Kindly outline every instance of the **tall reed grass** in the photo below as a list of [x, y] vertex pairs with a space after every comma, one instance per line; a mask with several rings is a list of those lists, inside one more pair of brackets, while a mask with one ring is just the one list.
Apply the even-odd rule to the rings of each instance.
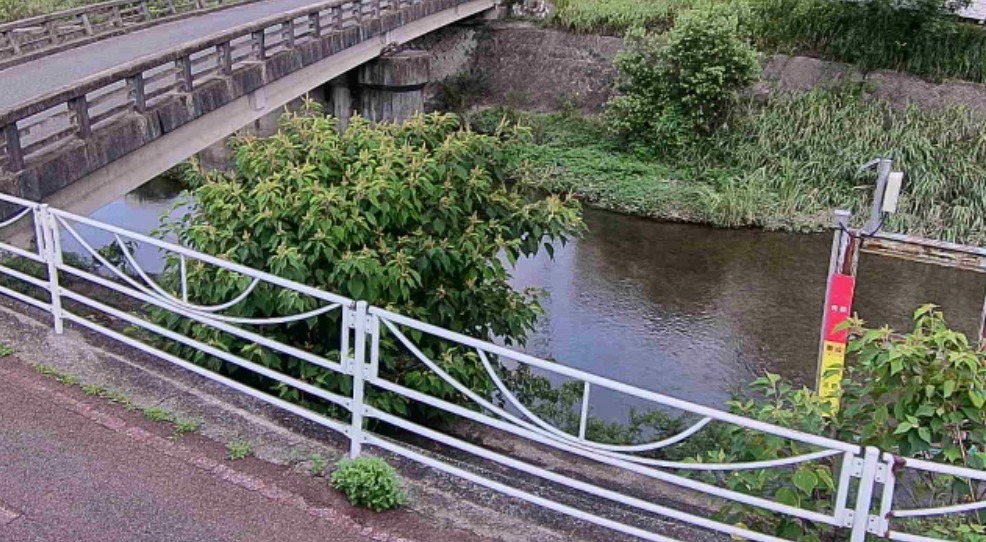
[[878, 156], [890, 156], [907, 175], [899, 212], [885, 224], [889, 230], [969, 243], [986, 244], [986, 126], [981, 117], [959, 108], [933, 112], [916, 109], [896, 110], [887, 103], [870, 101], [855, 93], [818, 91], [809, 94], [776, 96], [765, 103], [747, 101], [736, 110], [728, 127], [701, 145], [672, 156], [629, 150], [627, 145], [607, 135], [601, 121], [561, 115], [523, 115], [521, 122], [534, 125], [542, 140], [524, 155], [529, 165], [528, 178], [535, 186], [555, 191], [572, 192], [601, 207], [639, 215], [732, 227], [753, 226], [796, 231], [815, 230], [827, 225], [833, 208], [850, 208], [861, 218], [868, 213], [874, 181], [873, 173], [859, 173], [856, 167]]

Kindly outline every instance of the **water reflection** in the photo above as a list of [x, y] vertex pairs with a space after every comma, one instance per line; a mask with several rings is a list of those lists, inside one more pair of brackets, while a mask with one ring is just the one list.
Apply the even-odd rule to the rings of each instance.
[[[591, 232], [583, 239], [557, 252], [554, 263], [544, 255], [522, 261], [516, 270], [515, 287], [545, 287], [547, 315], [527, 347], [532, 353], [671, 395], [710, 405], [721, 405], [732, 392], [766, 369], [809, 385], [814, 380], [821, 308], [830, 242], [829, 235], [797, 235], [744, 230], [723, 230], [687, 225], [665, 224], [587, 209], [585, 218]], [[857, 308], [868, 321], [904, 326], [916, 305], [930, 301], [941, 304], [959, 328], [971, 333], [976, 327], [986, 283], [981, 275], [866, 255], [860, 266], [861, 283]], [[624, 410], [627, 403], [614, 397], [613, 404], [596, 405], [602, 411]]]
[[[188, 209], [184, 206], [173, 209], [174, 205], [183, 189], [181, 183], [170, 177], [164, 176], [154, 179], [128, 194], [93, 213], [90, 218], [140, 233], [149, 234], [159, 227], [163, 216], [174, 213], [183, 213]], [[135, 254], [136, 261], [148, 272], [157, 273], [163, 270], [164, 264], [163, 256], [160, 251], [145, 244], [138, 244]], [[106, 232], [81, 226], [77, 229], [87, 242], [97, 249], [114, 242], [113, 236]], [[64, 249], [70, 252], [83, 253], [84, 248], [66, 233], [64, 237]]]

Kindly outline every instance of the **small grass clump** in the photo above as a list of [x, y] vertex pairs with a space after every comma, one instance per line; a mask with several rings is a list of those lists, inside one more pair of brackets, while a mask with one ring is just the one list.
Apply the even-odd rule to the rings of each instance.
[[320, 454], [316, 453], [311, 456], [310, 461], [311, 465], [310, 472], [312, 476], [319, 476], [323, 475], [328, 465], [328, 461]]
[[14, 349], [4, 343], [0, 343], [0, 358], [11, 356], [15, 353]]
[[149, 420], [155, 422], [172, 421], [173, 415], [168, 410], [158, 407], [151, 407], [143, 409], [143, 415]]
[[172, 421], [174, 429], [174, 436], [179, 437], [197, 431], [201, 425], [198, 421], [188, 419], [172, 418]]
[[227, 454], [226, 458], [232, 461], [244, 459], [252, 455], [253, 451], [252, 445], [247, 441], [239, 439], [235, 439], [227, 443], [226, 448]]
[[351, 460], [344, 460], [339, 463], [336, 471], [332, 474], [331, 481], [333, 486], [344, 493], [351, 504], [378, 512], [397, 508], [403, 506], [407, 503], [407, 495], [401, 486], [400, 480], [395, 469], [382, 459], [378, 458], [362, 457]]

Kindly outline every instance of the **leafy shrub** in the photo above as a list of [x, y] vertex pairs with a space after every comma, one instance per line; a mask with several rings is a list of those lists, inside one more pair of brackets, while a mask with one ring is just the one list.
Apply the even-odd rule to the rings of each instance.
[[756, 51], [740, 36], [737, 17], [717, 9], [695, 10], [680, 19], [674, 29], [663, 35], [650, 34], [637, 30], [628, 34], [626, 50], [617, 57], [616, 63], [621, 73], [618, 96], [609, 103], [608, 112], [616, 131], [654, 146], [675, 148], [695, 134], [708, 135], [721, 126], [737, 98], [739, 92], [757, 79], [761, 71]]
[[377, 512], [394, 509], [403, 506], [407, 503], [407, 494], [402, 488], [396, 470], [381, 458], [362, 457], [352, 460], [344, 460], [339, 463], [337, 470], [331, 475], [331, 483], [337, 489], [345, 493], [350, 503], [356, 506], [367, 508]]
[[[355, 118], [343, 135], [338, 133], [335, 120], [318, 114], [286, 115], [279, 134], [265, 139], [245, 139], [236, 144], [233, 174], [206, 173], [193, 180], [195, 212], [165, 226], [189, 247], [299, 282], [366, 301], [442, 327], [479, 337], [499, 337], [510, 344], [522, 342], [542, 309], [533, 295], [511, 289], [509, 265], [522, 255], [533, 254], [582, 231], [577, 203], [556, 197], [533, 199], [507, 183], [517, 144], [529, 140], [525, 130], [508, 130], [489, 137], [464, 130], [455, 115], [420, 116], [400, 125], [373, 125]], [[153, 312], [158, 321], [185, 334], [334, 392], [350, 394], [350, 382], [345, 376], [235, 338], [162, 311]], [[437, 397], [460, 402], [463, 397], [402, 350], [386, 332], [382, 340], [381, 371], [383, 377]], [[265, 336], [338, 360], [341, 322], [338, 310], [305, 322], [265, 329]], [[463, 384], [485, 395], [492, 386], [475, 354], [454, 349], [445, 341], [411, 334], [419, 348]], [[261, 286], [227, 313], [234, 316], [261, 318], [298, 314], [319, 308], [319, 301], [280, 288]], [[193, 265], [188, 268], [190, 302], [206, 305], [224, 303], [250, 285], [247, 278], [211, 267]], [[250, 383], [273, 390], [284, 398], [331, 413], [326, 405], [292, 388], [261, 380]], [[409, 409], [405, 398], [378, 392], [369, 398], [380, 408], [403, 414]], [[217, 359], [170, 343], [166, 346], [215, 370], [236, 371]], [[169, 261], [169, 285], [178, 284], [178, 261]]]
[[[757, 380], [751, 386], [756, 396], [730, 402], [731, 412], [808, 433], [830, 436], [865, 446], [876, 446], [893, 454], [979, 469], [986, 466], [986, 354], [962, 334], [949, 329], [941, 312], [929, 304], [915, 311], [913, 331], [903, 336], [886, 329], [866, 329], [858, 319], [850, 323], [851, 340], [842, 389], [841, 408], [833, 413], [829, 404], [810, 389], [796, 389], [773, 374]], [[717, 477], [733, 490], [756, 495], [771, 495], [779, 502], [812, 510], [827, 510], [834, 494], [837, 465], [828, 460], [798, 466], [794, 473], [778, 470], [737, 471]], [[815, 450], [783, 439], [737, 428], [730, 428], [720, 449], [697, 459], [712, 462], [762, 461], [804, 454]], [[983, 499], [986, 488], [962, 479], [946, 476], [914, 476], [898, 484], [912, 502], [941, 506]], [[721, 510], [723, 519], [764, 529], [786, 538], [807, 541], [825, 540], [830, 527], [800, 520], [782, 519], [754, 508], [732, 503]], [[930, 518], [906, 524], [910, 532], [965, 542], [982, 542], [986, 529], [976, 516], [970, 517]]]

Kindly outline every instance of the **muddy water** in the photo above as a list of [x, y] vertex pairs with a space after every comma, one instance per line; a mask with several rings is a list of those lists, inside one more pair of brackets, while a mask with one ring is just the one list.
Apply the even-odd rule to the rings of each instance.
[[[765, 370], [811, 385], [814, 380], [822, 301], [831, 237], [827, 235], [800, 235], [661, 223], [588, 209], [584, 216], [590, 231], [584, 238], [557, 250], [553, 262], [544, 254], [519, 262], [513, 283], [516, 288], [544, 288], [546, 314], [526, 347], [530, 353], [640, 386], [704, 404], [721, 406], [731, 393]], [[906, 326], [914, 309], [925, 301], [942, 305], [956, 328], [975, 334], [986, 287], [986, 278], [980, 275], [864, 254], [861, 261], [856, 309], [865, 320], [877, 325]], [[153, 230], [177, 196], [178, 186], [158, 180], [96, 212], [93, 218], [143, 232]], [[624, 399], [593, 392], [593, 409], [611, 418], [632, 403]], [[143, 247], [137, 257], [151, 271], [160, 270], [160, 254]]]

